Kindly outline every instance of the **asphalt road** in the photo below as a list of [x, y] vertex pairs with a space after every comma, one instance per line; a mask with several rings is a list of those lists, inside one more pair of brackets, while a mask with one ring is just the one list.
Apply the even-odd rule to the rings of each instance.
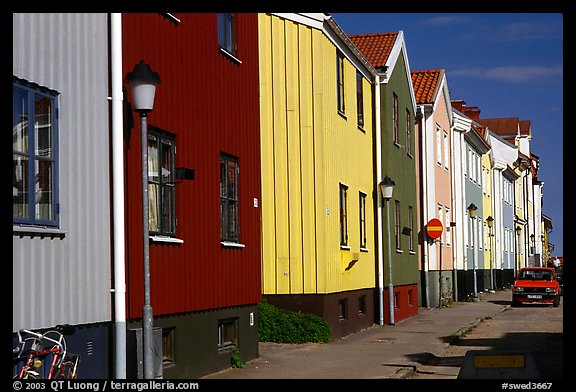
[[[475, 328], [464, 336], [452, 342], [441, 354], [420, 358], [419, 361], [423, 366], [409, 378], [418, 379], [456, 379], [463, 363], [467, 350], [498, 350], [504, 352], [514, 350], [531, 353], [538, 374], [532, 374], [534, 379], [562, 379], [564, 368], [564, 350], [563, 319], [564, 301], [562, 300], [560, 306], [556, 308], [545, 305], [528, 305], [520, 307], [510, 307], [494, 316], [485, 319]], [[503, 305], [510, 301], [500, 301]]]

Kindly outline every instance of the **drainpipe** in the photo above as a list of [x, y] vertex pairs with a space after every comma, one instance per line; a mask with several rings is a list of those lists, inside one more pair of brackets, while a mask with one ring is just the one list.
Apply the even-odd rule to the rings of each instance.
[[376, 170], [376, 179], [375, 188], [377, 203], [377, 230], [378, 252], [378, 279], [379, 301], [379, 324], [384, 326], [384, 294], [383, 296], [384, 288], [383, 266], [384, 262], [383, 257], [382, 208], [383, 199], [380, 194], [379, 185], [382, 180], [382, 172], [381, 117], [380, 94], [380, 75], [377, 73], [375, 77], [375, 96], [374, 100], [375, 116], [375, 130]]
[[126, 317], [125, 298], [126, 294], [125, 271], [125, 247], [124, 196], [123, 117], [122, 64], [122, 29], [120, 13], [110, 13], [111, 55], [112, 110], [112, 176], [113, 210], [113, 242], [114, 246], [113, 257], [114, 283], [113, 293], [114, 297], [114, 361], [115, 367], [113, 376], [117, 379], [126, 379]]
[[[451, 180], [451, 200], [452, 218], [456, 223], [457, 219], [457, 214], [459, 214], [460, 208], [457, 208], [458, 204], [455, 197], [456, 195], [455, 187], [456, 183], [455, 163], [456, 159], [454, 156], [455, 147], [455, 124], [451, 128], [451, 157], [452, 161]], [[454, 291], [453, 289], [454, 300], [458, 302], [458, 288], [457, 271], [458, 249], [460, 237], [455, 234], [452, 238], [453, 244], [452, 248], [453, 258], [453, 283]], [[459, 149], [460, 155], [458, 159], [461, 165], [462, 160], [461, 155], [461, 148]]]
[[[421, 165], [422, 169], [421, 171], [422, 179], [421, 177], [422, 188], [421, 192], [422, 198], [421, 204], [422, 208], [422, 215], [423, 227], [428, 223], [428, 177], [427, 173], [428, 167], [427, 141], [426, 136], [427, 131], [425, 110], [423, 104], [419, 108], [420, 110], [421, 122], [421, 128], [420, 137], [422, 146]], [[424, 272], [425, 301], [426, 307], [430, 309], [429, 290], [429, 283], [428, 279], [429, 269], [429, 259], [428, 255], [429, 251], [428, 244], [428, 236], [423, 229], [422, 234], [423, 266]]]

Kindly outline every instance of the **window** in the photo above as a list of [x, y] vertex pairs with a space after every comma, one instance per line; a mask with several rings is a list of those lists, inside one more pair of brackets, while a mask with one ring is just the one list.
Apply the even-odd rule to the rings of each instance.
[[362, 296], [358, 297], [358, 315], [362, 316], [365, 315], [366, 315], [366, 295], [360, 295]]
[[442, 163], [442, 153], [441, 130], [439, 126], [437, 126], [436, 133], [436, 154], [437, 162], [440, 166]]
[[410, 156], [412, 154], [411, 143], [411, 117], [410, 112], [407, 108], [406, 111], [406, 146], [407, 152]]
[[396, 249], [399, 250], [401, 249], [401, 238], [400, 211], [400, 201], [396, 200], [395, 201], [395, 239]]
[[23, 81], [15, 79], [13, 83], [13, 222], [34, 225], [58, 227], [58, 166], [59, 162], [57, 144], [58, 118], [57, 98], [58, 93], [34, 84], [28, 84]]
[[341, 114], [345, 114], [345, 106], [344, 83], [344, 57], [342, 53], [338, 52], [337, 55], [337, 100], [338, 110]]
[[338, 308], [339, 320], [346, 320], [348, 317], [348, 302], [346, 298], [338, 300]]
[[409, 231], [409, 251], [414, 252], [414, 229], [413, 222], [414, 218], [413, 211], [413, 207], [409, 205], [408, 212], [408, 226], [410, 230]]
[[156, 128], [149, 127], [148, 144], [148, 189], [149, 221], [149, 229], [150, 233], [172, 236], [176, 234], [176, 223], [175, 200], [176, 196], [175, 187], [175, 172], [174, 168], [175, 158], [175, 154], [174, 137], [167, 133]]
[[175, 360], [175, 327], [169, 328], [162, 328], [162, 362], [163, 366], [165, 366], [173, 364]]
[[348, 244], [347, 217], [348, 216], [347, 209], [347, 192], [348, 188], [346, 185], [340, 184], [339, 198], [340, 220], [340, 242], [341, 246], [347, 246]]
[[444, 158], [444, 167], [447, 171], [449, 168], [449, 157], [448, 138], [448, 134], [447, 132], [443, 132], [443, 138]]
[[395, 143], [399, 143], [398, 137], [399, 138], [398, 132], [399, 132], [398, 128], [399, 126], [398, 121], [399, 123], [398, 112], [398, 97], [394, 92], [393, 95], [393, 142]]
[[220, 197], [221, 237], [222, 241], [233, 242], [239, 242], [238, 201], [238, 178], [239, 172], [238, 159], [229, 155], [221, 154], [220, 159]]
[[450, 214], [450, 209], [447, 207], [445, 207], [445, 222], [446, 242], [447, 246], [450, 246], [451, 244], [451, 236], [450, 227], [451, 229], [450, 222], [451, 217]]
[[366, 224], [366, 194], [359, 192], [359, 210], [360, 232], [360, 248], [365, 249], [367, 245]]
[[218, 320], [218, 350], [221, 351], [237, 346], [237, 342], [238, 332], [237, 330], [238, 326], [238, 318], [222, 320]]
[[[440, 222], [444, 222], [444, 218], [443, 214], [444, 210], [443, 206], [440, 204], [438, 204], [437, 207], [437, 218]], [[439, 239], [442, 243], [445, 243], [444, 237], [445, 233], [445, 230], [443, 230]]]
[[362, 128], [364, 125], [364, 119], [363, 96], [363, 77], [361, 71], [356, 71], [356, 83], [357, 105], [357, 118], [358, 126]]
[[218, 13], [218, 34], [219, 46], [227, 52], [235, 56], [237, 48], [236, 45], [236, 23], [235, 14], [231, 13]]

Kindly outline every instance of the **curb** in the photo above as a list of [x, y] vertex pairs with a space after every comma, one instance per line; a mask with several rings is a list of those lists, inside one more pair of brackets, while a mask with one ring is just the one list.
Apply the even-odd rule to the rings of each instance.
[[[473, 330], [481, 323], [485, 320], [490, 318], [511, 308], [511, 305], [505, 305], [497, 312], [491, 316], [486, 316], [477, 318], [467, 325], [459, 329], [448, 337], [446, 342], [445, 347], [449, 346], [460, 339]], [[408, 378], [413, 375], [417, 373], [420, 366], [410, 366], [402, 367], [392, 374], [389, 378], [394, 379], [403, 379]]]

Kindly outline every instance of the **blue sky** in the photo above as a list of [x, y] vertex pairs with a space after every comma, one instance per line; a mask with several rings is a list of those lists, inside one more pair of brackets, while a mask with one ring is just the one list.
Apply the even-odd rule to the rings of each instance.
[[531, 121], [533, 136], [531, 144], [531, 152], [540, 158], [539, 180], [544, 181], [543, 192], [544, 196], [543, 213], [552, 219], [553, 230], [549, 239], [555, 246], [552, 256], [563, 256], [563, 22], [563, 15], [559, 13], [452, 13], [442, 14], [408, 13], [332, 13], [333, 17], [347, 34], [377, 33], [403, 30], [405, 38], [410, 68], [416, 70], [443, 68], [446, 72], [451, 99], [463, 99], [468, 106], [478, 106], [481, 111], [480, 118], [513, 117]]

